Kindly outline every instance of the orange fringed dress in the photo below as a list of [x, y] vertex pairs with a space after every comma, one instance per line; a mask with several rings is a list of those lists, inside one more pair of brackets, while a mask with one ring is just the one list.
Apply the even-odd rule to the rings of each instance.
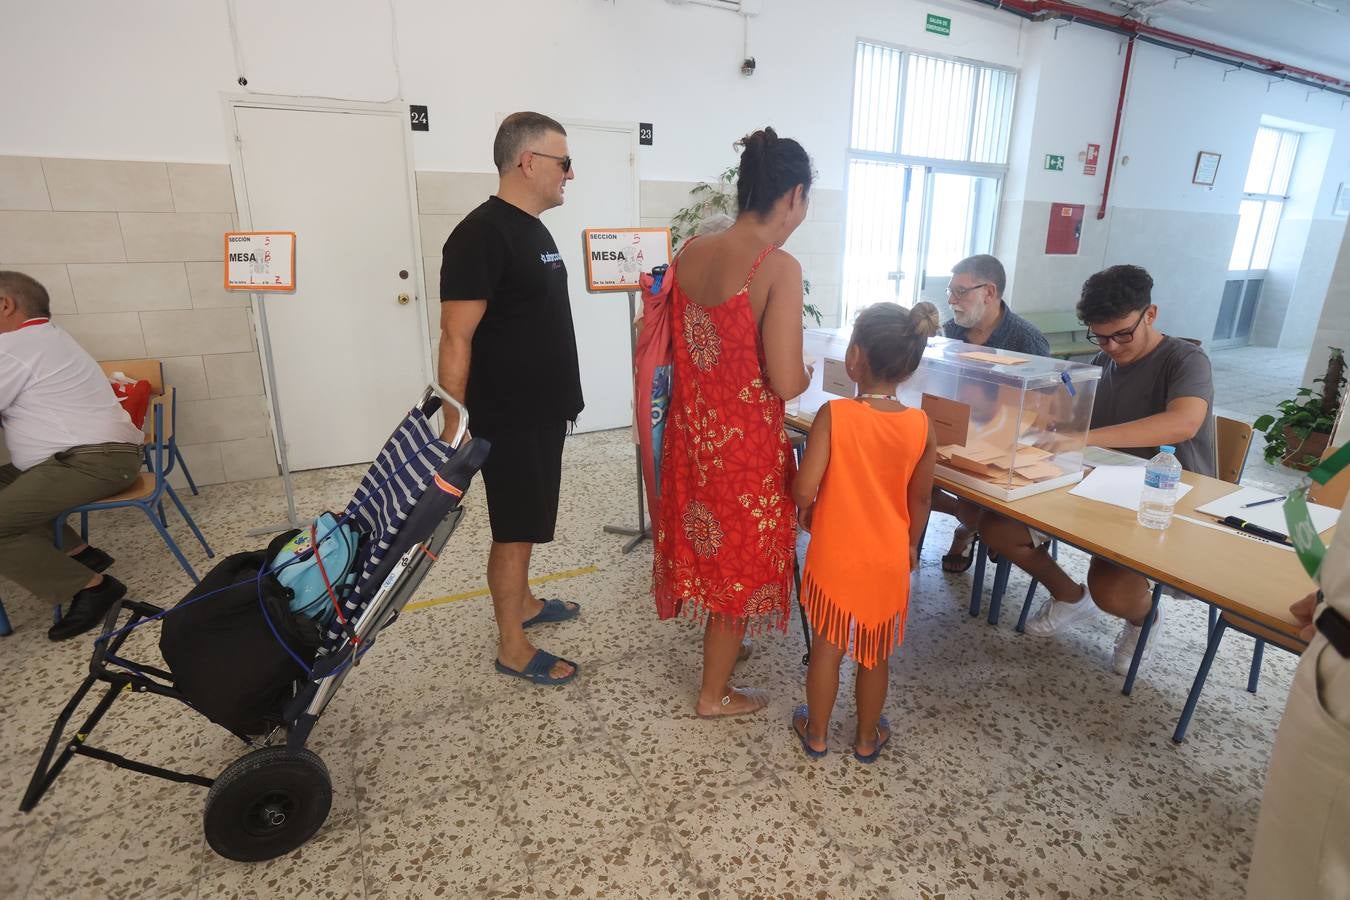
[[664, 436], [660, 477], [660, 503], [654, 538], [653, 591], [660, 619], [682, 615], [699, 620], [712, 616], [745, 623], [754, 631], [765, 625], [786, 628], [796, 529], [795, 508], [788, 489], [794, 468], [784, 428], [784, 402], [771, 391], [766, 380], [760, 333], [749, 300], [749, 287], [769, 248], [760, 254], [740, 291], [716, 307], [701, 307], [683, 292], [676, 273], [673, 287], [674, 373], [669, 417]]
[[914, 408], [896, 412], [881, 411], [857, 400], [837, 400], [830, 402], [830, 456], [812, 515], [812, 533], [803, 577], [802, 602], [813, 628], [835, 645], [848, 649], [857, 662], [869, 669], [887, 657], [902, 639], [909, 598], [910, 519], [908, 505], [908, 485], [926, 448], [929, 424], [925, 412]]

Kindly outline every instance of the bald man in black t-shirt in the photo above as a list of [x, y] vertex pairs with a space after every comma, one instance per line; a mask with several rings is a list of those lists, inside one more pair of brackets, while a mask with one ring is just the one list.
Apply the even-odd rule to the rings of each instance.
[[[537, 113], [521, 112], [505, 118], [494, 141], [494, 160], [500, 176], [499, 192], [467, 215], [444, 243], [441, 277], [442, 316], [438, 367], [440, 385], [469, 408], [474, 435], [489, 440], [492, 449], [482, 471], [493, 539], [487, 574], [499, 635], [495, 669], [502, 674], [548, 685], [563, 684], [576, 677], [576, 664], [535, 647], [524, 634], [527, 627], [575, 618], [581, 611], [576, 603], [535, 598], [527, 581], [533, 545], [553, 541], [559, 499], [563, 442], [584, 405], [565, 266], [554, 240], [538, 217], [543, 211], [563, 204], [566, 184], [574, 177], [564, 128], [555, 120]], [[445, 437], [454, 433], [458, 415], [446, 409]]]

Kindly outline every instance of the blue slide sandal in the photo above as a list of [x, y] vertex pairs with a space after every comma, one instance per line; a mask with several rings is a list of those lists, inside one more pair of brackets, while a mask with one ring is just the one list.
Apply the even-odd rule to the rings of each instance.
[[[559, 657], [540, 649], [534, 655], [524, 669], [520, 671], [514, 670], [506, 666], [499, 660], [493, 662], [498, 673], [505, 675], [525, 679], [536, 685], [556, 686], [566, 684], [575, 678], [580, 668], [573, 662]], [[551, 676], [551, 670], [558, 661], [566, 662], [573, 667], [573, 672], [562, 677]]]
[[539, 613], [522, 623], [522, 628], [528, 628], [536, 625], [567, 621], [580, 615], [580, 605], [570, 606], [562, 600], [556, 599], [547, 599]]

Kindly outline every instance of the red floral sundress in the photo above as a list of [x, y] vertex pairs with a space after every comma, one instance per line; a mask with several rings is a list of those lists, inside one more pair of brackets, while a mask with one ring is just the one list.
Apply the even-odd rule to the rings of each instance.
[[653, 590], [660, 619], [684, 615], [700, 621], [710, 616], [748, 624], [753, 631], [763, 626], [787, 627], [795, 534], [795, 508], [788, 489], [795, 467], [784, 430], [784, 402], [768, 387], [760, 331], [749, 302], [749, 286], [772, 246], [759, 255], [739, 292], [716, 307], [699, 306], [680, 289], [677, 270], [673, 287], [674, 375], [669, 417], [662, 449], [660, 503], [654, 546]]

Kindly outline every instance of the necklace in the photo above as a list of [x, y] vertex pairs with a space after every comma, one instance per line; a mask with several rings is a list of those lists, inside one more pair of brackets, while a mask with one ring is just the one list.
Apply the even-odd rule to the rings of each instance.
[[862, 393], [857, 395], [857, 399], [862, 400], [870, 399], [879, 400], [889, 400], [893, 401], [897, 400], [896, 396], [893, 394]]

